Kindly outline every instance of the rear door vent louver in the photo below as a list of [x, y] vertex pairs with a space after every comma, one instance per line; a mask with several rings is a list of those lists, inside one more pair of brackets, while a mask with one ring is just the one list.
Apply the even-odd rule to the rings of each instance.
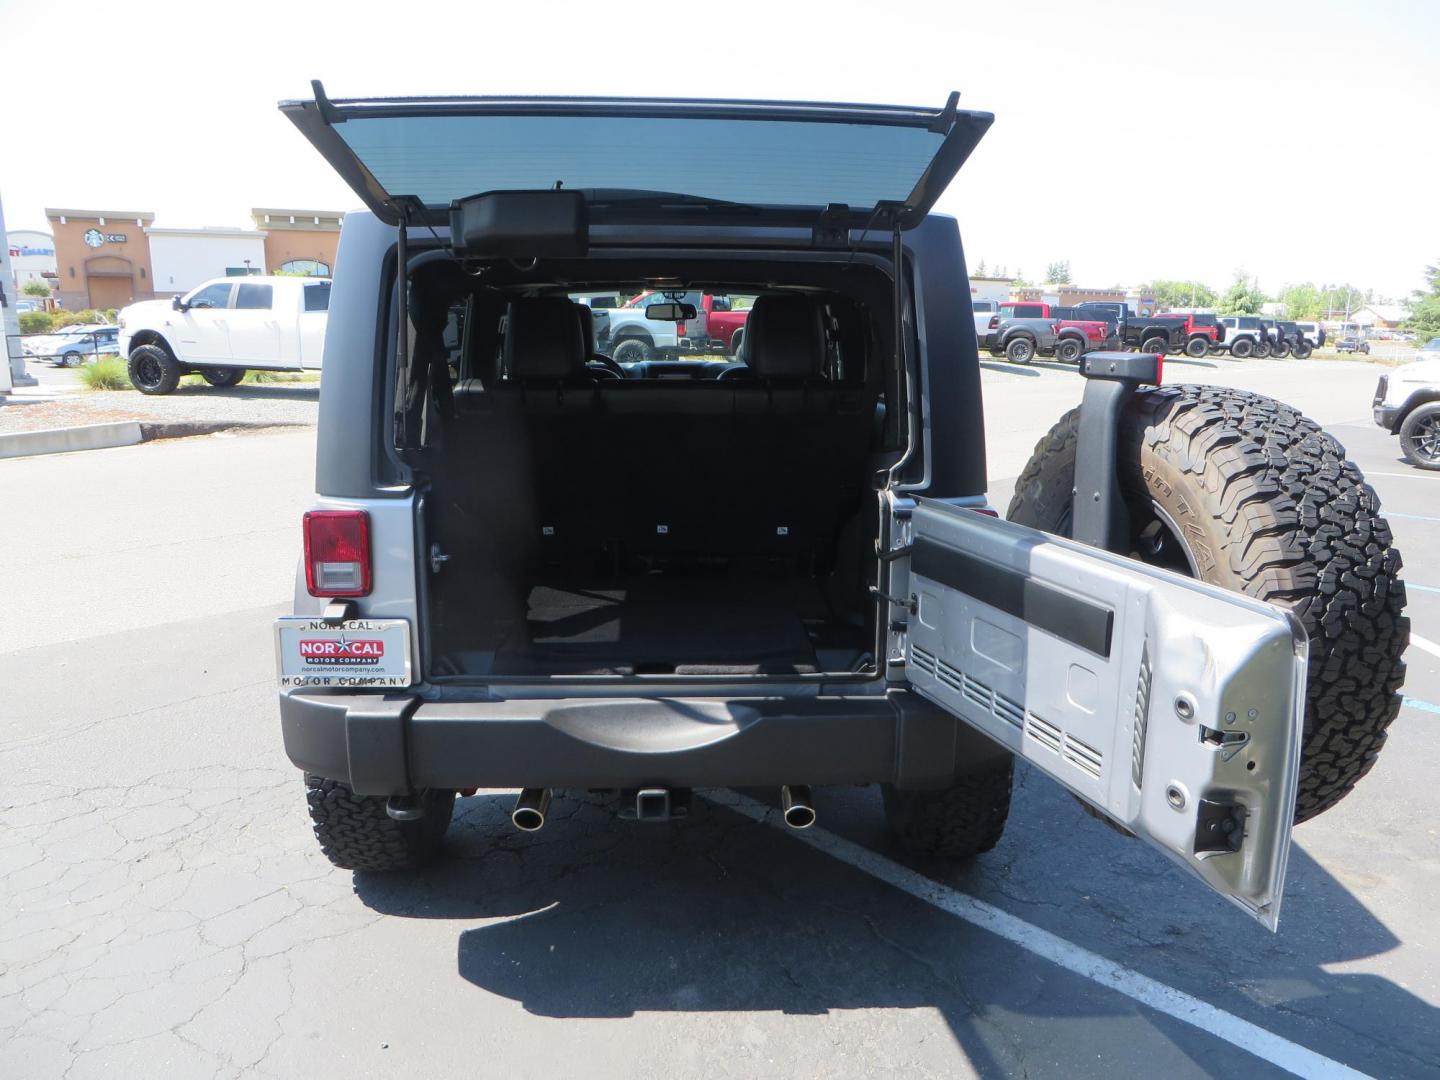
[[1103, 773], [1104, 756], [1102, 751], [1064, 731], [1052, 722], [1025, 710], [1022, 704], [994, 690], [982, 681], [963, 672], [924, 649], [911, 645], [910, 664], [916, 672], [934, 679], [946, 691], [958, 695], [962, 700], [1015, 731], [1022, 732], [1072, 766], [1098, 780]]

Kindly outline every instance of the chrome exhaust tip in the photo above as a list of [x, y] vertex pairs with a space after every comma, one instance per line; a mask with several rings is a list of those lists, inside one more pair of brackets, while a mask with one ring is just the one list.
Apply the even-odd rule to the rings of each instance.
[[551, 797], [550, 789], [525, 788], [520, 792], [511, 816], [512, 822], [517, 829], [528, 832], [537, 831], [543, 827]]
[[808, 828], [815, 824], [816, 814], [812, 801], [810, 785], [788, 785], [781, 788], [781, 805], [782, 815], [787, 825], [797, 830]]

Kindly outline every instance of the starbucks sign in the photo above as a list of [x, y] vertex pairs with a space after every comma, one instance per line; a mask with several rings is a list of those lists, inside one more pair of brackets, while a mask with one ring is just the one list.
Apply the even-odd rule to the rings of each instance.
[[86, 231], [82, 238], [85, 244], [92, 248], [98, 248], [107, 243], [125, 243], [127, 239], [126, 234], [111, 233], [107, 234], [93, 228]]

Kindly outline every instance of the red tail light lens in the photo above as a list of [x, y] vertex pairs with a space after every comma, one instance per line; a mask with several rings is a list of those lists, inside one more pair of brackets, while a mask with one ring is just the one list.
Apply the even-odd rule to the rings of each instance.
[[355, 597], [368, 595], [371, 588], [370, 532], [368, 514], [364, 511], [311, 511], [304, 514], [303, 531], [307, 587], [310, 595], [320, 597]]
[[687, 327], [685, 322], [677, 322], [677, 336], [681, 337], [685, 336]]
[[996, 330], [999, 328], [1000, 320], [1000, 316], [997, 314], [991, 316], [988, 325], [988, 330]]

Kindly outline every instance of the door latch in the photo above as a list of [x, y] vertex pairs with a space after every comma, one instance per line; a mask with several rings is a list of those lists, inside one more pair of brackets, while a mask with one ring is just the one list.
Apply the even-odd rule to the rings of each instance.
[[918, 614], [918, 597], [913, 593], [907, 598], [898, 598], [884, 593], [876, 586], [870, 586], [868, 590], [871, 594], [892, 604], [903, 608], [913, 615]]
[[452, 557], [448, 554], [444, 553], [438, 543], [432, 543], [429, 550], [429, 565], [432, 574], [438, 574], [442, 568]]

